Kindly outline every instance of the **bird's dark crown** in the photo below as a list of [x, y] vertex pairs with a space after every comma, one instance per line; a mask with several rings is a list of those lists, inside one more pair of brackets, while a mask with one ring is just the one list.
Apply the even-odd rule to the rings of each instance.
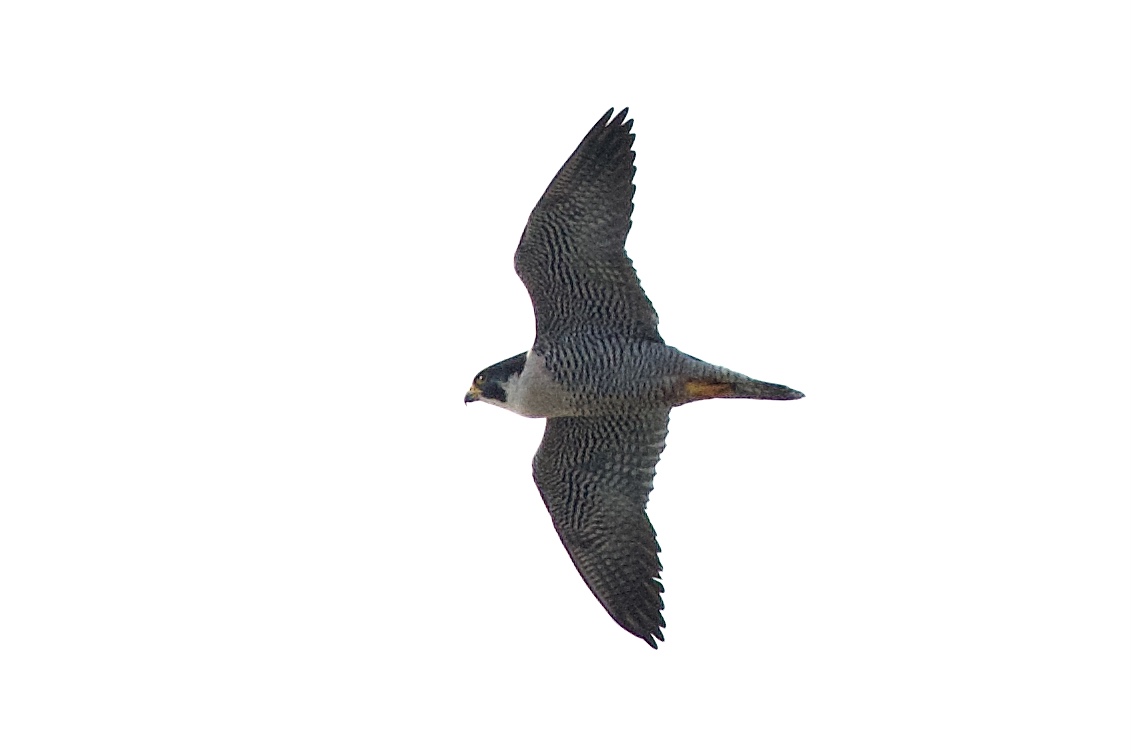
[[512, 376], [517, 375], [523, 371], [526, 360], [526, 352], [502, 361], [484, 369], [474, 378], [473, 385], [474, 390], [478, 390], [480, 398], [506, 402], [507, 398], [503, 386]]

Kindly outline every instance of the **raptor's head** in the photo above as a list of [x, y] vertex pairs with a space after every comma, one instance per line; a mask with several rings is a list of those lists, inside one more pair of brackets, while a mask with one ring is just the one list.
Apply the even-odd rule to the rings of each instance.
[[466, 404], [475, 401], [483, 401], [487, 403], [507, 408], [509, 391], [514, 392], [518, 384], [519, 377], [523, 370], [526, 360], [526, 352], [485, 368], [474, 379], [471, 387], [467, 393], [464, 400]]

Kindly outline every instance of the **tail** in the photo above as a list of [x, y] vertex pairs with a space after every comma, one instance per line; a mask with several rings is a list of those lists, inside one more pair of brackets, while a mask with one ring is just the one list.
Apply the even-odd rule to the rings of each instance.
[[805, 397], [803, 393], [785, 386], [737, 376], [737, 380], [728, 381], [699, 379], [693, 379], [686, 382], [685, 390], [688, 401], [714, 398], [741, 398], [771, 400], [793, 400]]

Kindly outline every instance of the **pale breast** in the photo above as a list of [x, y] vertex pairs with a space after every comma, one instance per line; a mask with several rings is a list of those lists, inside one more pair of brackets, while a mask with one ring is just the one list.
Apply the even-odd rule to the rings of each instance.
[[530, 417], [577, 416], [578, 412], [569, 392], [555, 379], [547, 368], [542, 357], [533, 351], [529, 351], [523, 370], [517, 381], [514, 392], [508, 391], [508, 403], [514, 405], [517, 413]]

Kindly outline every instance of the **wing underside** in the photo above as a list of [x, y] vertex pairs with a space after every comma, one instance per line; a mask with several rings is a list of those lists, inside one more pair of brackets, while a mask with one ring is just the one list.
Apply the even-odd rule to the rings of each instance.
[[668, 420], [667, 408], [615, 416], [550, 418], [547, 422], [544, 438], [533, 462], [534, 478], [564, 546], [589, 588], [617, 623], [655, 648], [663, 636], [661, 566], [656, 535], [645, 510], [657, 463], [665, 443]]
[[657, 313], [644, 292], [624, 246], [631, 225], [634, 167], [632, 120], [625, 120], [627, 110], [612, 118], [612, 109], [598, 121], [559, 171], [532, 212], [515, 255], [515, 269], [531, 295], [536, 319], [536, 343], [570, 332], [631, 337], [659, 341]]

